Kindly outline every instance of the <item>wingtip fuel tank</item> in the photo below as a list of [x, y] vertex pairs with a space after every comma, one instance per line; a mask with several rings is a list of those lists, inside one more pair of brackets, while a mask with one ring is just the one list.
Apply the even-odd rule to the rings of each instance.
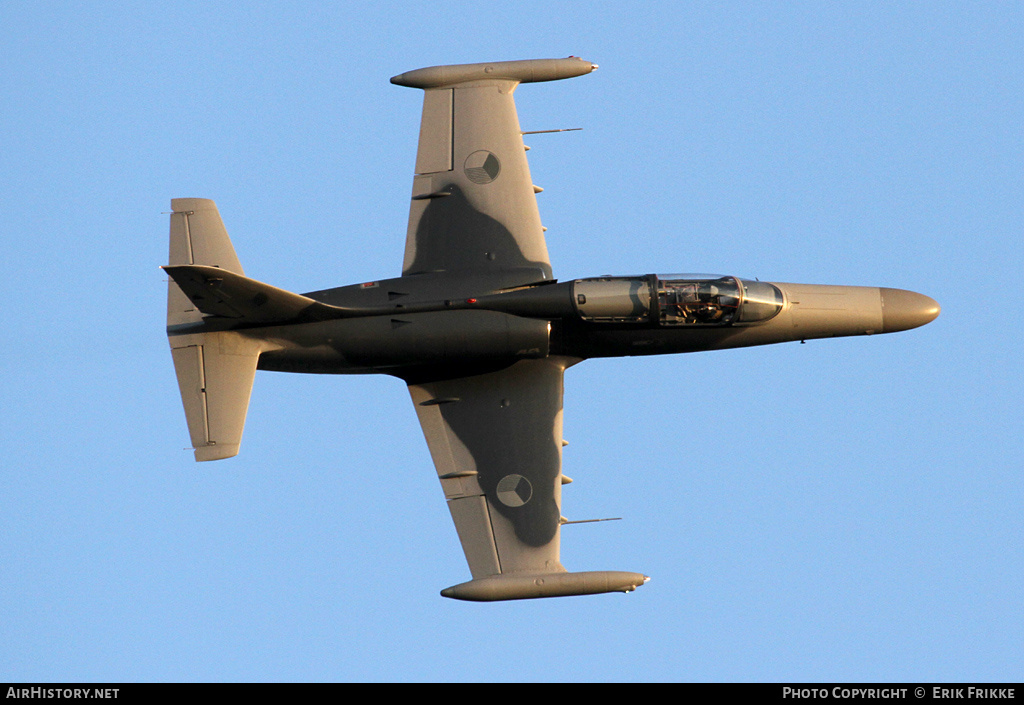
[[616, 571], [590, 571], [534, 574], [503, 574], [477, 579], [447, 588], [441, 592], [441, 596], [468, 601], [498, 601], [598, 594], [612, 592], [630, 592], [649, 581], [649, 577], [639, 573]]
[[390, 82], [396, 85], [426, 89], [439, 88], [473, 81], [488, 80], [510, 80], [522, 83], [558, 80], [584, 75], [598, 68], [596, 64], [577, 57], [570, 57], [561, 59], [544, 59], [436, 66], [413, 70], [391, 77]]

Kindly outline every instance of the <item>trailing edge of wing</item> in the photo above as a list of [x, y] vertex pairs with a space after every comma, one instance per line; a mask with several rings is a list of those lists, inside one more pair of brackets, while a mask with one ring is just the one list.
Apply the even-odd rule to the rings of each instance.
[[304, 319], [317, 320], [339, 317], [342, 313], [341, 309], [314, 300], [243, 276], [221, 268], [202, 265], [179, 265], [163, 267], [197, 309], [207, 315], [242, 320], [247, 323], [268, 324], [300, 321]]

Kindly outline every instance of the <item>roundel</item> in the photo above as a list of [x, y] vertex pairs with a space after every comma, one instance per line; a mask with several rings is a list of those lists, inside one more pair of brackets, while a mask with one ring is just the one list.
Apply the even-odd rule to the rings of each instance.
[[523, 476], [516, 474], [511, 474], [502, 478], [499, 482], [496, 489], [497, 498], [505, 505], [511, 507], [519, 507], [524, 505], [529, 501], [532, 496], [532, 487], [529, 481]]
[[500, 171], [500, 163], [497, 157], [491, 152], [484, 150], [478, 150], [469, 155], [464, 163], [464, 170], [467, 177], [473, 182], [479, 184], [485, 184], [494, 181], [497, 177]]

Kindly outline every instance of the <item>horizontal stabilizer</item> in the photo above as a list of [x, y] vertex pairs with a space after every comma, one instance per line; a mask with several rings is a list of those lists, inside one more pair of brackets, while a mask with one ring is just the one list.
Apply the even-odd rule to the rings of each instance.
[[[179, 198], [171, 200], [169, 264], [173, 266], [198, 264], [212, 266], [241, 275], [245, 275], [213, 200], [198, 198]], [[168, 290], [167, 326], [195, 323], [201, 320], [202, 314], [192, 306], [174, 282], [170, 282]]]
[[234, 332], [221, 332], [172, 337], [172, 355], [196, 461], [207, 461], [232, 457], [238, 453], [260, 351], [259, 343]]
[[279, 323], [321, 320], [340, 317], [341, 309], [321, 303], [307, 297], [254, 280], [218, 267], [199, 265], [179, 265], [163, 267], [196, 308], [204, 314], [233, 319], [241, 319], [248, 323], [266, 325]]
[[470, 601], [495, 601], [595, 594], [611, 592], [631, 592], [648, 581], [648, 577], [638, 573], [615, 571], [507, 574], [477, 579], [448, 588], [441, 592], [441, 596]]
[[208, 199], [192, 198], [179, 198], [171, 200], [170, 265], [187, 264], [199, 264], [212, 265], [240, 274], [244, 272], [229, 238], [214, 201]]

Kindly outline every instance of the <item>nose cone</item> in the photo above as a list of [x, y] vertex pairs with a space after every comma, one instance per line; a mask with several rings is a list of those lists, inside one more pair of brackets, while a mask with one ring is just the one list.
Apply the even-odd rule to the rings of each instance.
[[939, 304], [934, 300], [924, 295], [907, 290], [887, 288], [880, 288], [882, 304], [883, 323], [882, 332], [886, 333], [907, 330], [927, 324], [936, 318], [941, 310]]

